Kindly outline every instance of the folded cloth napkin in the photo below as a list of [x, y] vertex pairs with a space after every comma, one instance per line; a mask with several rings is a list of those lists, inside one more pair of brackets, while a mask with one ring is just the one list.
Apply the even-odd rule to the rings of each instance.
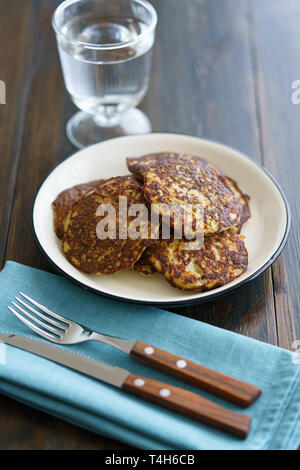
[[[8, 261], [0, 275], [0, 331], [38, 338], [35, 334], [13, 316], [6, 307], [21, 290], [54, 311], [81, 323], [92, 329], [129, 339], [140, 339], [152, 344], [259, 386], [263, 392], [257, 402], [243, 412], [252, 415], [252, 425], [248, 438], [244, 441], [135, 397], [113, 387], [47, 360], [13, 347], [0, 344], [0, 392], [33, 407], [99, 434], [107, 436], [141, 448], [158, 449], [296, 449], [300, 442], [300, 356], [288, 351], [224, 330], [152, 307], [125, 303], [101, 297], [85, 291], [59, 276]], [[125, 354], [106, 345], [94, 342], [65, 347], [70, 350], [107, 363], [125, 368], [135, 373], [187, 388], [231, 409], [241, 411], [239, 407], [136, 362]]]

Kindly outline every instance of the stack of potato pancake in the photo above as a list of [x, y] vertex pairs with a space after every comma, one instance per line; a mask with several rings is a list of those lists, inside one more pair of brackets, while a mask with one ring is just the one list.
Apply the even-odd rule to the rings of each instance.
[[[125, 269], [132, 269], [146, 276], [159, 271], [172, 286], [185, 290], [205, 291], [221, 286], [235, 279], [247, 270], [248, 256], [243, 237], [240, 233], [242, 225], [250, 218], [249, 197], [242, 192], [236, 183], [213, 164], [200, 157], [172, 152], [163, 152], [143, 156], [139, 158], [127, 158], [127, 165], [131, 175], [117, 177], [106, 180], [98, 180], [72, 187], [60, 193], [52, 204], [54, 212], [54, 229], [56, 234], [62, 241], [62, 249], [69, 262], [77, 268], [89, 274], [112, 274]], [[118, 219], [114, 238], [102, 238], [97, 235], [97, 227], [105, 213], [98, 214], [99, 205], [109, 205], [113, 207], [116, 215], [120, 213], [120, 195], [127, 201], [126, 220]], [[147, 237], [119, 237], [120, 224], [127, 230], [135, 220], [129, 209], [134, 204], [141, 204], [150, 210], [146, 223]], [[202, 222], [201, 229], [204, 237], [202, 246], [189, 248], [190, 236], [198, 227], [195, 207], [202, 207]], [[177, 236], [178, 220], [184, 223], [184, 207], [191, 207], [190, 234], [182, 230], [183, 238]], [[161, 223], [165, 216], [169, 218], [171, 236], [167, 239], [162, 236]], [[153, 229], [150, 213], [156, 215], [157, 223]], [[176, 207], [175, 213], [167, 209]]]

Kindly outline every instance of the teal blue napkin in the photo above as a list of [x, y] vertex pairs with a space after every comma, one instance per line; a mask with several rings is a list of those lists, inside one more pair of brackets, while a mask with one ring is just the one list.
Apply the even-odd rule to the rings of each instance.
[[[98, 296], [75, 286], [60, 276], [41, 271], [8, 261], [0, 275], [0, 331], [37, 337], [9, 312], [7, 306], [20, 290], [52, 309], [95, 330], [130, 339], [140, 339], [261, 387], [263, 393], [257, 402], [242, 412], [249, 413], [253, 419], [250, 433], [247, 439], [243, 441], [147, 402], [127, 394], [115, 388], [27, 352], [0, 343], [0, 392], [26, 404], [94, 432], [146, 449], [296, 449], [300, 442], [300, 356], [249, 338], [155, 308], [120, 302]], [[123, 353], [100, 343], [90, 342], [66, 348], [110, 364], [126, 368], [133, 372], [187, 388], [231, 409], [241, 411], [238, 407], [136, 362]]]

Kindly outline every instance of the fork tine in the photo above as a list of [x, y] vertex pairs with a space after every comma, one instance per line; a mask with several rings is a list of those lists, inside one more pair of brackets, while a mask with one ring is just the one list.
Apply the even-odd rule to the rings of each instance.
[[22, 292], [20, 292], [20, 296], [21, 294], [23, 297], [49, 315], [69, 325], [73, 322], [72, 321], [61, 316], [56, 313], [55, 313], [44, 306], [40, 304]]
[[15, 311], [12, 307], [8, 306], [8, 309], [22, 322], [28, 327], [34, 331], [38, 334], [47, 339], [51, 341], [59, 343], [60, 342], [58, 338], [48, 333], [41, 329], [25, 318], [22, 315]]
[[47, 330], [52, 332], [59, 336], [63, 333], [49, 325], [48, 325], [32, 315], [16, 303], [13, 300], [12, 304], [26, 316], [28, 317], [36, 323], [37, 323]]
[[60, 323], [49, 316], [44, 315], [29, 305], [21, 299], [19, 297], [15, 297], [16, 300], [23, 305], [29, 310], [34, 313], [38, 316], [42, 318], [48, 322], [61, 329], [64, 330], [68, 327], [67, 326]]

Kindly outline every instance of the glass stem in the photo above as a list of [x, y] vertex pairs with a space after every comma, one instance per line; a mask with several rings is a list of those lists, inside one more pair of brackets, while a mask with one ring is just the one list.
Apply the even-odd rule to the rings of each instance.
[[119, 124], [121, 116], [121, 114], [117, 111], [117, 107], [114, 105], [105, 105], [107, 106], [103, 106], [103, 108], [100, 113], [96, 114], [94, 117], [95, 121], [99, 126], [104, 127], [113, 127]]

